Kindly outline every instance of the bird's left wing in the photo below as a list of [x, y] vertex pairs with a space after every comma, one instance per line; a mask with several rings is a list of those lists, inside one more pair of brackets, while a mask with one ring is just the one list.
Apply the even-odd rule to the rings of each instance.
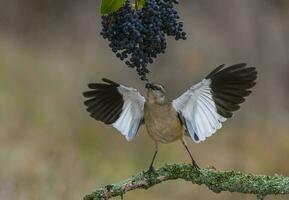
[[101, 79], [106, 83], [96, 83], [88, 84], [88, 86], [91, 90], [83, 93], [84, 96], [89, 99], [84, 102], [91, 117], [106, 124], [112, 124], [129, 142], [133, 139], [137, 132], [140, 126], [143, 119], [144, 111], [144, 105], [145, 99], [136, 89], [127, 87], [116, 83], [110, 80], [106, 79]]
[[180, 116], [187, 130], [194, 141], [198, 143], [209, 137], [222, 127], [222, 123], [226, 121], [227, 119], [232, 117], [234, 111], [238, 110], [240, 108], [239, 104], [245, 101], [245, 97], [251, 93], [250, 89], [255, 85], [255, 81], [257, 77], [257, 72], [255, 68], [251, 67], [246, 67], [246, 64], [237, 64], [226, 68], [222, 65], [213, 70], [207, 77], [197, 84], [193, 86], [183, 94], [172, 102], [173, 106]]

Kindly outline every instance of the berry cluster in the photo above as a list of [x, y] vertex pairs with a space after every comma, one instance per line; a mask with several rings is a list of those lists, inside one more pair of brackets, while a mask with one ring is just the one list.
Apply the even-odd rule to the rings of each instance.
[[179, 21], [179, 17], [177, 12], [174, 7], [174, 4], [178, 4], [178, 0], [146, 0], [144, 6], [139, 10], [132, 7], [128, 0], [125, 5], [117, 11], [111, 14], [105, 15], [102, 16], [102, 27], [101, 36], [109, 41], [109, 46], [119, 59], [123, 60], [128, 66], [136, 69], [142, 80], [147, 80], [146, 75], [150, 71], [146, 68], [149, 63], [153, 63], [153, 59], [159, 55], [157, 54], [165, 53], [166, 45], [166, 35], [174, 36], [176, 40], [182, 39], [186, 40], [186, 34], [183, 30], [183, 23]]

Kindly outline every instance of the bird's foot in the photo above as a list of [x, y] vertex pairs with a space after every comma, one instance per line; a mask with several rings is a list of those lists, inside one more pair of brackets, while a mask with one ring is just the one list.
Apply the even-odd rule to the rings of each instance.
[[156, 172], [155, 168], [151, 165], [147, 171], [144, 173], [148, 174], [155, 173]]
[[152, 178], [156, 172], [155, 168], [151, 165], [147, 171], [146, 170], [145, 174], [148, 178], [147, 183], [148, 181], [148, 185], [152, 185]]
[[195, 161], [196, 160], [192, 160], [192, 164], [195, 169], [198, 173], [200, 173], [200, 169], [201, 169]]

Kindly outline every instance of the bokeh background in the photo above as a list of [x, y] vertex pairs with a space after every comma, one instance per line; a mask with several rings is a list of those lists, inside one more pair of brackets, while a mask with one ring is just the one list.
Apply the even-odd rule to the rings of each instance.
[[[95, 0], [78, 1], [74, 0], [0, 0], [0, 200], [76, 200], [100, 186], [122, 180], [148, 167], [153, 151], [153, 144], [143, 127], [133, 142], [129, 143], [113, 128], [94, 121], [85, 110], [82, 94], [88, 82], [98, 81], [103, 77], [137, 88], [144, 94], [144, 83], [139, 80], [134, 70], [128, 68], [114, 56], [107, 44], [99, 35], [100, 28], [99, 1]], [[253, 93], [232, 120], [228, 121], [216, 135], [205, 142], [197, 145], [190, 142], [190, 148], [195, 158], [202, 167], [211, 166], [221, 170], [231, 169], [260, 174], [277, 174], [289, 175], [289, 11], [289, 0], [182, 0], [178, 8], [188, 34], [188, 40], [176, 42], [170, 38], [166, 55], [160, 56], [152, 66], [150, 78], [165, 85], [170, 98], [178, 96], [193, 84], [197, 82], [218, 65], [245, 62], [258, 68], [259, 78]], [[183, 181], [174, 181], [161, 184], [147, 191], [135, 191], [125, 195], [125, 199], [171, 199], [207, 199], [211, 200], [254, 199], [254, 196], [224, 192], [216, 195], [203, 186], [192, 185]], [[180, 142], [161, 147], [156, 167], [166, 163], [190, 162]], [[266, 199], [288, 199], [288, 196], [278, 197], [271, 196]]]

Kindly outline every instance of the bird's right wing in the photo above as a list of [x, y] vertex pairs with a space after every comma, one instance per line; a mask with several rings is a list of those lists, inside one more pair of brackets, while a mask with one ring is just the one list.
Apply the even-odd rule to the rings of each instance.
[[136, 89], [123, 86], [116, 83], [107, 79], [103, 79], [104, 83], [94, 83], [87, 85], [91, 90], [83, 93], [84, 96], [89, 99], [84, 102], [91, 117], [106, 124], [112, 124], [121, 134], [125, 136], [128, 141], [132, 140], [136, 134], [140, 126], [143, 119], [144, 111], [144, 105], [145, 99]]
[[193, 86], [183, 94], [172, 102], [173, 106], [185, 123], [185, 126], [191, 137], [195, 142], [199, 143], [209, 137], [222, 127], [222, 122], [225, 122], [227, 119], [232, 117], [234, 111], [238, 110], [240, 108], [239, 104], [245, 101], [245, 97], [251, 93], [250, 89], [254, 86], [257, 76], [257, 72], [255, 68], [251, 67], [246, 67], [246, 64], [237, 64], [226, 68], [222, 65], [218, 67], [199, 83]]

